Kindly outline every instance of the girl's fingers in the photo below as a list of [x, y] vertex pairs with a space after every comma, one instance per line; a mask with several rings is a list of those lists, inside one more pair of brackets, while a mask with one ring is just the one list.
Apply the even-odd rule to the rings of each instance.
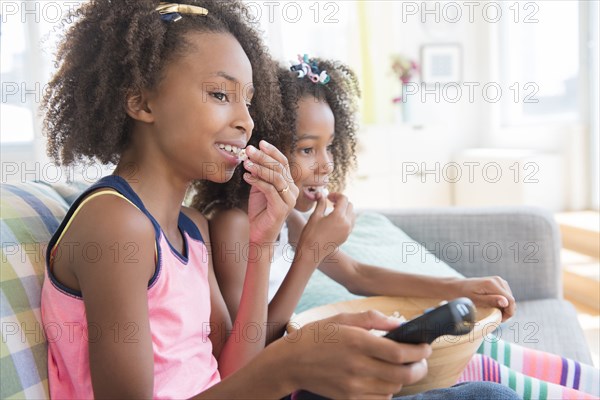
[[283, 166], [289, 167], [288, 158], [280, 151], [274, 146], [264, 140], [260, 140], [259, 147], [262, 151], [273, 159], [277, 160]]
[[505, 289], [513, 298], [514, 301], [514, 297], [511, 289], [510, 286], [507, 281], [501, 278], [501, 284]]
[[415, 382], [426, 374], [427, 368], [427, 364], [423, 359], [407, 364], [390, 363], [377, 359], [369, 357], [362, 357], [360, 361], [362, 374], [366, 380], [377, 380], [367, 388], [371, 390], [375, 389], [383, 393], [397, 393], [401, 388], [402, 384], [410, 384]]
[[398, 327], [399, 325], [397, 320], [388, 318], [386, 315], [376, 310], [370, 310], [357, 313], [340, 313], [316, 322], [316, 324], [337, 324], [358, 327], [367, 330], [373, 329], [382, 330], [390, 330]]
[[244, 168], [253, 175], [261, 180], [273, 185], [278, 192], [283, 193], [289, 191], [290, 187], [290, 182], [287, 181], [282, 174], [274, 172], [273, 170], [268, 168], [263, 165], [254, 162], [250, 160], [246, 160], [244, 163]]
[[334, 209], [331, 214], [338, 214], [345, 215], [347, 210], [349, 201], [347, 197], [340, 193], [330, 193], [328, 197], [332, 202], [334, 205]]
[[500, 285], [503, 290], [502, 294], [506, 299], [509, 303], [502, 309], [503, 315], [503, 320], [507, 319], [511, 317], [515, 314], [516, 310], [516, 302], [513, 295], [509, 285], [504, 279], [500, 278]]
[[377, 358], [386, 362], [396, 364], [404, 364], [417, 362], [423, 359], [428, 358], [431, 354], [431, 349], [430, 345], [424, 344], [417, 345], [413, 344], [398, 343], [390, 339], [371, 335], [373, 340], [364, 340], [364, 347], [368, 353]]
[[336, 203], [340, 198], [345, 197], [342, 193], [338, 192], [331, 192], [328, 194], [328, 198], [332, 203]]
[[496, 282], [499, 288], [499, 294], [503, 296], [508, 300], [509, 304], [504, 305], [507, 306], [511, 303], [514, 303], [514, 298], [512, 294], [512, 292], [507, 282], [503, 279], [497, 276], [496, 281]]
[[285, 179], [289, 182], [293, 182], [293, 181], [289, 167], [289, 163], [286, 157], [275, 147], [262, 140], [259, 145], [260, 149], [257, 149], [253, 146], [247, 146], [247, 153], [250, 159], [254, 162], [284, 176]]
[[275, 188], [275, 191], [279, 193], [289, 207], [293, 207], [295, 205], [299, 190], [293, 181], [289, 181], [282, 175], [262, 165], [255, 163], [250, 160], [245, 160], [244, 165], [245, 169], [258, 179], [271, 185]]
[[369, 392], [375, 390], [380, 394], [385, 393], [394, 394], [399, 392], [403, 386], [415, 383], [422, 379], [426, 376], [428, 370], [426, 361], [422, 359], [416, 362], [404, 365], [392, 365], [385, 363], [379, 366], [375, 365], [380, 376], [367, 377], [365, 380], [368, 385], [366, 388]]
[[243, 176], [245, 181], [259, 190], [266, 196], [268, 202], [276, 200], [275, 198], [283, 200], [287, 208], [289, 209], [293, 208], [296, 202], [298, 188], [293, 184], [288, 184], [281, 190], [277, 190], [274, 184], [264, 181], [254, 174], [245, 173]]
[[[251, 145], [246, 147], [246, 152], [249, 158], [254, 162], [258, 163], [262, 165], [269, 166], [271, 167], [275, 165], [285, 165], [280, 161], [270, 155], [274, 152], [268, 153]], [[285, 163], [287, 163], [287, 159], [285, 159]]]
[[319, 193], [318, 196], [317, 204], [312, 214], [318, 217], [324, 217], [327, 206], [327, 201], [325, 197], [322, 193]]
[[290, 209], [294, 207], [296, 203], [298, 192], [298, 188], [294, 185], [296, 184], [291, 183], [285, 188], [281, 191], [278, 191], [278, 192], [282, 199], [283, 199]]
[[243, 176], [244, 180], [252, 186], [257, 188], [260, 191], [266, 196], [268, 202], [275, 201], [283, 201], [287, 203], [283, 196], [289, 197], [288, 192], [283, 193], [279, 193], [272, 184], [266, 182], [255, 176], [248, 173], [245, 173]]

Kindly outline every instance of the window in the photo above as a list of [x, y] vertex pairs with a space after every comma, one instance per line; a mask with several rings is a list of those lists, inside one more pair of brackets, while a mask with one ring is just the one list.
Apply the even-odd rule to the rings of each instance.
[[46, 155], [46, 139], [42, 134], [42, 116], [39, 109], [46, 85], [52, 73], [57, 44], [64, 27], [62, 21], [67, 12], [79, 6], [81, 1], [2, 1], [0, 9], [0, 76], [2, 101], [0, 105], [0, 151], [2, 182], [14, 182], [37, 179], [53, 182], [70, 178], [67, 170], [61, 171]]
[[599, 81], [600, 73], [599, 60], [600, 56], [599, 41], [599, 6], [598, 2], [590, 2], [586, 5], [590, 8], [584, 10], [587, 12], [589, 25], [586, 39], [590, 54], [588, 59], [589, 73], [590, 78], [589, 83], [591, 101], [589, 107], [590, 136], [591, 176], [591, 204], [593, 209], [600, 210], [600, 131], [599, 126], [600, 116]]
[[510, 92], [510, 96], [503, 96], [502, 111], [502, 125], [517, 125], [536, 122], [563, 121], [577, 122], [581, 119], [580, 106], [580, 79], [579, 26], [579, 1], [532, 1], [530, 2], [502, 2], [502, 13], [508, 17], [501, 20], [500, 49], [500, 76], [503, 84]]
[[2, 56], [0, 62], [0, 67], [2, 91], [2, 99], [0, 113], [1, 117], [0, 138], [2, 144], [32, 142], [34, 138], [34, 115], [31, 101], [26, 94], [31, 80], [28, 75], [28, 61], [29, 39], [25, 24], [18, 18], [3, 18], [0, 33]]
[[307, 52], [311, 56], [322, 56], [333, 59], [347, 60], [353, 49], [353, 44], [349, 39], [352, 33], [352, 27], [356, 27], [356, 2], [319, 1], [301, 2], [295, 1], [263, 2], [245, 1], [253, 14], [260, 22], [261, 28], [266, 32], [266, 40], [273, 55], [281, 61], [288, 61], [291, 57], [295, 61], [296, 52], [300, 50]]

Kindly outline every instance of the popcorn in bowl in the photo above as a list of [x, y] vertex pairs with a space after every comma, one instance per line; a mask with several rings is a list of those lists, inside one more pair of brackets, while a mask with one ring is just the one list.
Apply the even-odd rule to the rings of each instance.
[[[397, 311], [395, 311], [390, 315], [387, 318], [392, 319], [397, 321], [399, 325], [403, 323], [407, 322], [407, 319]], [[376, 336], [383, 336], [389, 332], [387, 331], [380, 330], [372, 329], [368, 332]]]

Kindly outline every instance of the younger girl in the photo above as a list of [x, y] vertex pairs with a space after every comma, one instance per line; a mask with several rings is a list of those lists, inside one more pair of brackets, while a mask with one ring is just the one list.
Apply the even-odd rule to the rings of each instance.
[[[340, 192], [331, 193], [327, 198], [335, 204], [333, 211], [325, 216], [326, 200], [321, 191], [326, 186], [336, 190], [343, 188], [346, 173], [353, 166], [356, 125], [354, 118], [358, 89], [355, 76], [347, 67], [333, 61], [309, 60], [305, 55], [292, 70], [300, 71], [299, 75], [286, 69], [280, 69], [279, 78], [283, 104], [290, 112], [286, 115], [287, 129], [281, 131], [288, 134], [287, 143], [292, 148], [288, 153], [294, 181], [300, 190], [296, 205], [279, 237], [280, 249], [288, 241], [296, 248], [293, 263], [287, 257], [277, 257], [272, 269], [269, 296], [269, 321], [275, 328], [271, 339], [282, 332], [315, 268], [319, 269], [354, 293], [364, 295], [393, 295], [451, 298], [468, 296], [477, 304], [502, 308], [504, 321], [514, 314], [515, 303], [508, 285], [501, 277], [468, 279], [445, 278], [441, 279], [406, 274], [359, 263], [339, 251], [333, 252], [348, 237], [352, 224], [352, 206]], [[195, 207], [211, 212], [212, 242], [214, 249], [232, 249], [232, 243], [247, 243], [245, 213], [219, 205], [219, 200], [209, 197], [206, 184], [199, 184]], [[535, 398], [542, 395], [577, 396], [582, 399], [586, 394], [550, 383], [535, 381], [538, 393], [525, 389], [533, 381], [482, 356], [476, 356], [460, 380], [494, 379]], [[215, 257], [215, 271], [232, 315], [236, 313], [245, 266], [222, 250]], [[498, 346], [512, 352], [515, 366], [518, 360], [537, 356], [532, 351], [499, 342]], [[597, 395], [593, 378], [598, 376], [598, 371], [573, 363], [591, 374], [579, 387]], [[543, 355], [549, 364], [562, 364], [560, 357]], [[315, 207], [307, 222], [300, 213], [309, 211]], [[228, 199], [245, 198], [238, 193]], [[246, 203], [239, 201], [237, 206], [243, 209]], [[238, 232], [237, 238], [224, 232]], [[542, 374], [540, 378], [547, 379], [547, 374]], [[579, 381], [571, 386], [578, 388]], [[530, 370], [534, 376], [538, 371]]]
[[[264, 337], [252, 342], [226, 338], [218, 328], [230, 329], [231, 321], [213, 273], [207, 221], [196, 211], [180, 207], [189, 184], [197, 178], [226, 183], [240, 162], [239, 152], [243, 147], [252, 162], [245, 163], [244, 179], [253, 186], [248, 204], [249, 242], [257, 252], [244, 267], [248, 271], [235, 323], [245, 326], [265, 326], [270, 243], [275, 240], [299, 190], [284, 177], [290, 173], [287, 159], [273, 146], [265, 142], [246, 147], [254, 125], [249, 110], [250, 102], [257, 122], [266, 125], [282, 116], [279, 97], [268, 89], [275, 78], [270, 59], [255, 30], [248, 24], [248, 10], [239, 1], [189, 0], [187, 4], [163, 3], [153, 0], [89, 0], [71, 18], [77, 22], [69, 29], [58, 54], [58, 69], [44, 101], [50, 155], [65, 165], [84, 158], [117, 164], [113, 174], [100, 180], [77, 199], [49, 244], [41, 310], [44, 327], [49, 328], [48, 368], [50, 392], [52, 398], [280, 398], [300, 388], [332, 397], [385, 398], [425, 375], [429, 345], [403, 345], [369, 335], [366, 329], [390, 329], [398, 325], [376, 313], [344, 315], [309, 326], [289, 340], [279, 340], [264, 350]], [[461, 385], [449, 393], [456, 397], [469, 392], [471, 397], [493, 394], [484, 386]], [[333, 322], [337, 328], [335, 343], [317, 340]]]

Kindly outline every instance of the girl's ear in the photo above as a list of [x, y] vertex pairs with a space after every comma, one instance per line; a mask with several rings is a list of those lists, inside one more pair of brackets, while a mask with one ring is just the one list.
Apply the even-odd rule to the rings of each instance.
[[125, 110], [128, 115], [135, 120], [148, 123], [152, 123], [154, 120], [154, 116], [150, 108], [147, 101], [148, 97], [146, 91], [139, 89], [135, 90], [130, 90], [127, 95], [126, 98]]

